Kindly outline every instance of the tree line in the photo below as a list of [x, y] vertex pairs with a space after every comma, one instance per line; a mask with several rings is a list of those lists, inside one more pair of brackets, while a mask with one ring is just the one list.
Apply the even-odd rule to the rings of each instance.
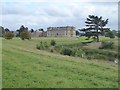
[[[23, 25], [21, 25], [21, 27], [15, 31], [11, 31], [7, 28], [5, 28], [2, 26], [0, 26], [0, 37], [4, 37], [6, 39], [12, 39], [14, 36], [19, 37], [23, 40], [28, 39], [28, 40], [31, 39], [31, 33], [35, 32], [35, 30], [34, 29], [28, 30], [28, 27], [26, 27]], [[41, 28], [39, 29], [38, 30], [41, 31], [45, 31]], [[36, 30], [36, 31], [37, 31], [37, 30]]]
[[[115, 38], [115, 36], [118, 36], [120, 39], [120, 30], [118, 30], [118, 32], [115, 30], [110, 30], [110, 28], [108, 28], [104, 27], [108, 24], [109, 19], [103, 20], [101, 15], [100, 17], [94, 15], [90, 15], [86, 18], [85, 25], [86, 23], [86, 28], [79, 29], [79, 31], [81, 31], [85, 33], [80, 35], [82, 35], [88, 37], [89, 40], [91, 37], [97, 41], [98, 43], [99, 41], [99, 36], [101, 35], [106, 37]], [[22, 40], [26, 39], [30, 40], [28, 39], [31, 39], [31, 33], [35, 31], [32, 29], [29, 31], [28, 32], [28, 27], [26, 27], [22, 25], [17, 31], [16, 29], [17, 34], [16, 32], [16, 37], [20, 37]], [[0, 36], [4, 37], [6, 39], [12, 39], [14, 36], [14, 32], [9, 30], [8, 28], [3, 29], [5, 28], [1, 26], [0, 29]], [[79, 33], [80, 32], [76, 31], [76, 35], [79, 35]], [[39, 29], [39, 31], [44, 31], [43, 29]]]

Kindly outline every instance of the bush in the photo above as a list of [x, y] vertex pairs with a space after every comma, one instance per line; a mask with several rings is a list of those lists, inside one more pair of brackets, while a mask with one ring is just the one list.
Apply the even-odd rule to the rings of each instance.
[[61, 54], [66, 55], [67, 55], [71, 56], [72, 54], [72, 50], [70, 48], [64, 47], [63, 49], [62, 47]]
[[103, 41], [102, 43], [101, 41], [101, 47], [100, 45], [99, 49], [113, 49], [114, 47], [114, 43], [111, 41]]
[[43, 43], [45, 48], [48, 48], [49, 46], [47, 42], [45, 42]]
[[28, 39], [31, 39], [31, 34], [27, 31], [23, 31], [20, 33], [20, 37], [22, 40], [26, 39], [30, 40]]
[[79, 49], [77, 50], [76, 51], [75, 56], [82, 57], [83, 58], [85, 54], [83, 51], [84, 50]]
[[41, 42], [35, 46], [37, 47], [35, 48], [40, 49], [44, 49], [44, 47], [43, 42]]
[[43, 42], [41, 41], [40, 43], [36, 45], [36, 48], [39, 49], [48, 49], [49, 46], [48, 46], [47, 42]]
[[38, 43], [36, 46], [37, 49], [40, 49], [40, 45]]
[[4, 36], [5, 39], [12, 39], [14, 36], [15, 35], [11, 32], [5, 32], [3, 36]]
[[54, 50], [55, 49], [50, 49], [50, 53], [51, 51], [53, 54]]
[[55, 46], [56, 44], [55, 40], [51, 40], [51, 44], [50, 42], [51, 46]]
[[103, 55], [96, 55], [95, 54], [94, 59], [106, 60], [107, 58], [107, 56]]

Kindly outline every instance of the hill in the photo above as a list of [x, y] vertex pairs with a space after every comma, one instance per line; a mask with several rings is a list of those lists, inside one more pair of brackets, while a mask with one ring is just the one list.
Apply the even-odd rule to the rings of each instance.
[[50, 42], [51, 39], [52, 39], [56, 40], [57, 44], [69, 44], [81, 42], [85, 40], [85, 38], [76, 39], [76, 38], [34, 38], [31, 40], [27, 40], [23, 41], [17, 38], [15, 38], [11, 40], [7, 40], [3, 39], [2, 58], [2, 71], [3, 76], [2, 79], [2, 87], [5, 88], [13, 88], [11, 87], [18, 88], [27, 88], [25, 87], [32, 88], [65, 88], [63, 87], [69, 88], [73, 87], [74, 88], [117, 88], [118, 86], [118, 69], [117, 65], [111, 62], [99, 60], [88, 60], [77, 57], [67, 56], [61, 55], [58, 53], [52, 53], [45, 51], [36, 49], [36, 44], [41, 41], [45, 41]]

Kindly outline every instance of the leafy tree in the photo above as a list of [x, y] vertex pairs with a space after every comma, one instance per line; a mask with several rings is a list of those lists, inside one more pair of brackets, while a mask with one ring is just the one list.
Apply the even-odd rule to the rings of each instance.
[[89, 38], [93, 36], [96, 37], [97, 41], [98, 43], [99, 41], [99, 34], [103, 34], [104, 32], [109, 30], [109, 28], [104, 28], [108, 22], [108, 19], [104, 20], [103, 21], [102, 16], [98, 17], [99, 16], [89, 15], [87, 19], [87, 21], [85, 21], [86, 25], [87, 28], [84, 28], [80, 30], [84, 32], [85, 32], [85, 36]]
[[113, 33], [116, 37], [117, 35], [117, 30], [112, 30]]
[[21, 32], [26, 31], [28, 31], [28, 28], [23, 26], [23, 25], [17, 30], [18, 34], [17, 36], [20, 36]]
[[112, 31], [108, 31], [107, 33], [106, 31], [105, 37], [115, 38], [115, 36], [113, 32]]
[[11, 39], [15, 36], [14, 35], [13, 33], [9, 31], [10, 32], [5, 32], [3, 35], [4, 38], [7, 39]]
[[31, 34], [27, 31], [23, 31], [20, 33], [20, 37], [22, 40], [26, 39], [30, 40], [28, 39], [31, 39]]

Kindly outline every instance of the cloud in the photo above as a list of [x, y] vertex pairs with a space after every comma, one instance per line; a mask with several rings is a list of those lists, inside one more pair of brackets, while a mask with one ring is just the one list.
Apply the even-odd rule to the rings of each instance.
[[100, 1], [92, 0], [4, 0], [4, 2], [118, 2], [120, 0], [98, 0]]
[[2, 16], [3, 16], [2, 21], [3, 22], [2, 25], [6, 27], [11, 28], [11, 30], [15, 30], [21, 26], [19, 25], [24, 25], [30, 27], [28, 28], [32, 28], [37, 29], [42, 27], [45, 29], [50, 26], [61, 26], [72, 25], [78, 28], [81, 28], [85, 26], [85, 22], [86, 18], [89, 14], [94, 14], [99, 16], [103, 16], [103, 19], [109, 18], [109, 21], [108, 26], [116, 29], [117, 25], [117, 19], [118, 21], [117, 15], [118, 12], [117, 7], [117, 3], [113, 3], [97, 2], [91, 3], [93, 2], [71, 2], [67, 3], [61, 2], [27, 2], [5, 2], [4, 1], [2, 11], [3, 9]]

